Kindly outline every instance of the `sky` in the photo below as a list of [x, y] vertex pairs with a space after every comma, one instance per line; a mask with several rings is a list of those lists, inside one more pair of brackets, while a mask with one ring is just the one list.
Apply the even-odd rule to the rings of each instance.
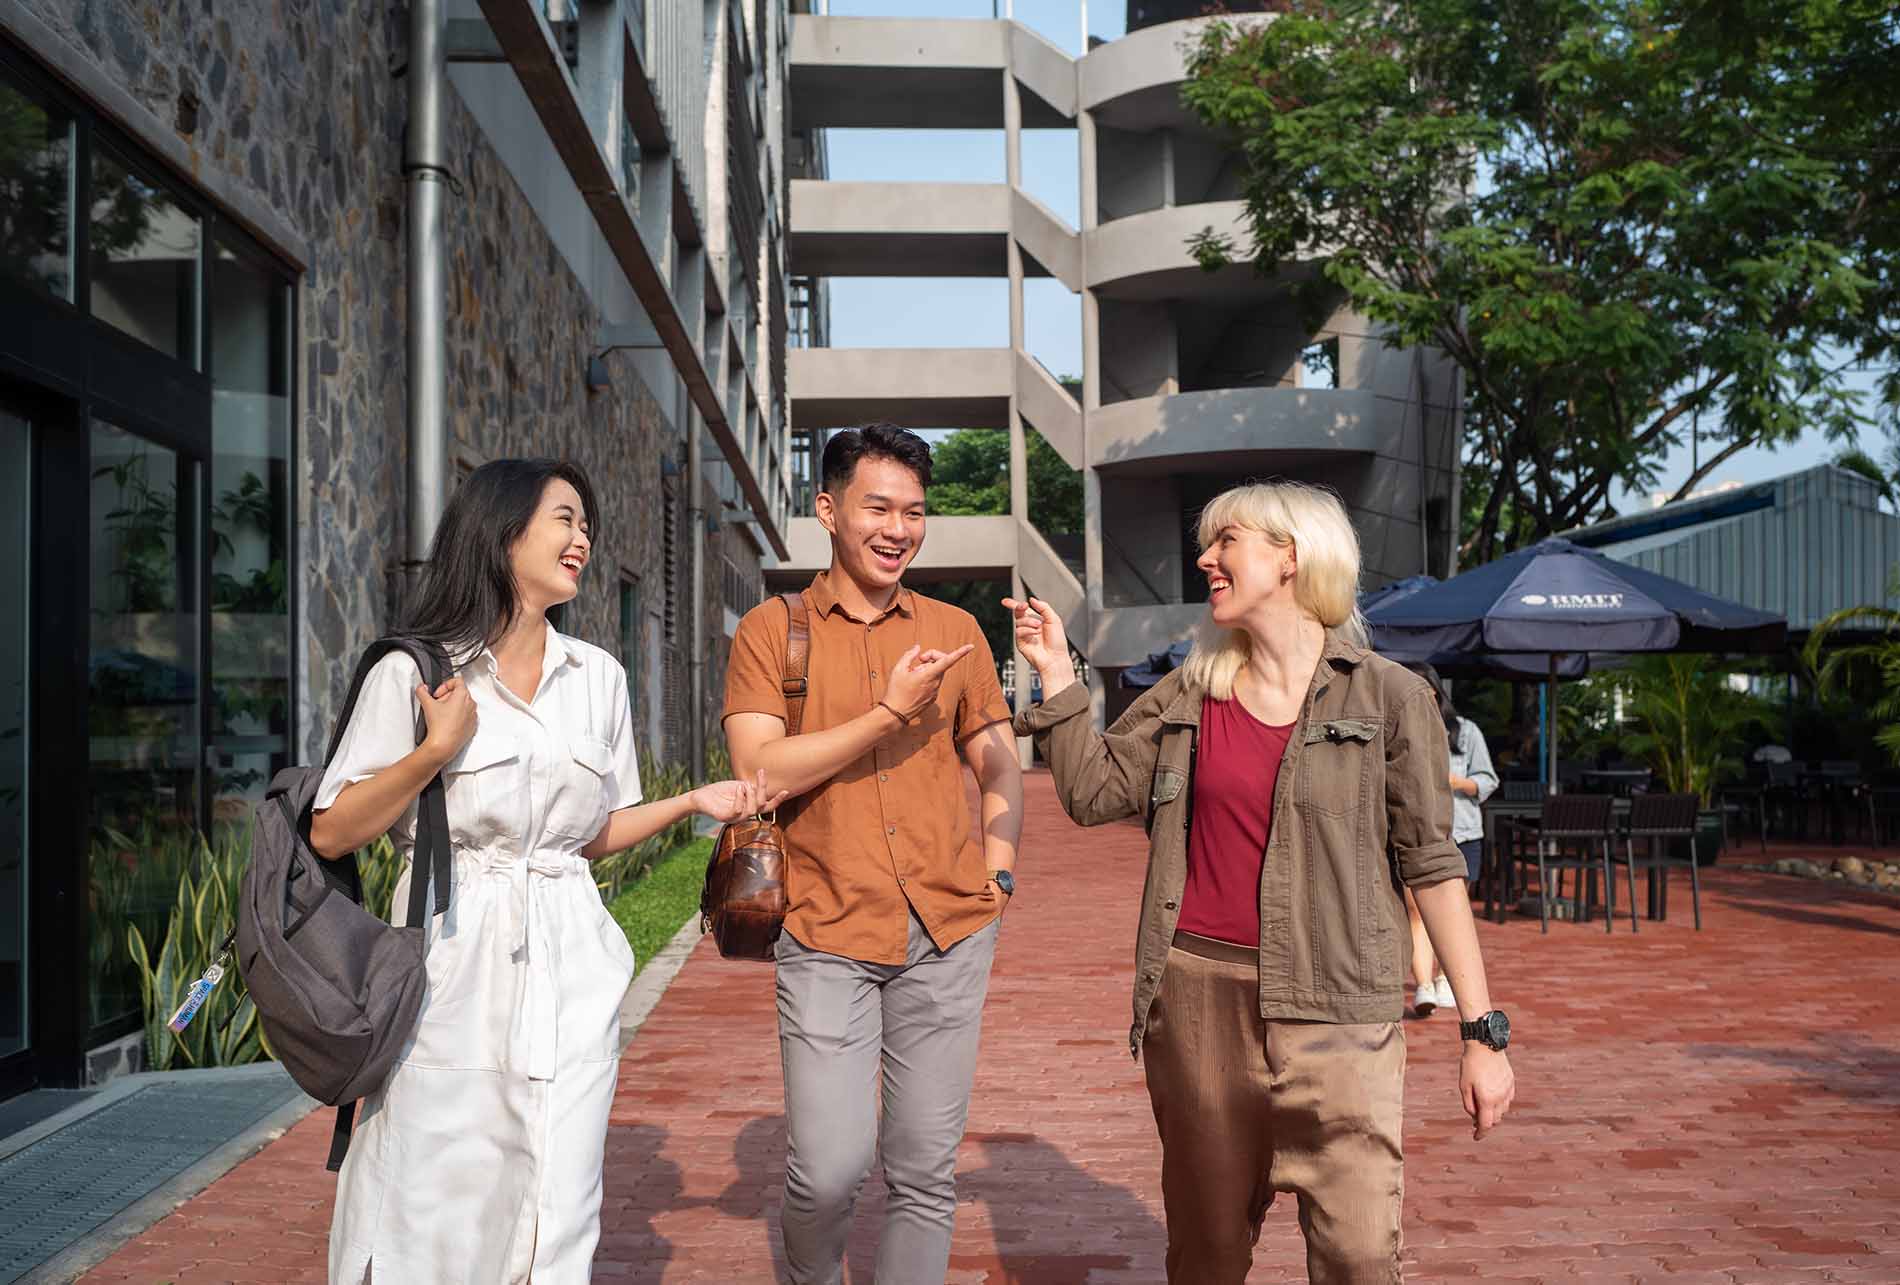
[[[1002, 279], [841, 279], [831, 281], [833, 347], [999, 347], [1008, 345], [1007, 283]], [[1006, 180], [1003, 131], [830, 130], [828, 139], [831, 178], [842, 181], [911, 181], [1001, 183]], [[1025, 283], [1025, 325], [1027, 350], [1055, 375], [1081, 374], [1080, 299], [1051, 278]], [[1074, 130], [1029, 130], [1023, 137], [1023, 183], [1028, 193], [1074, 227], [1079, 226], [1079, 164]], [[1785, 448], [1739, 451], [1699, 484], [1750, 483], [1811, 467], [1830, 459], [1841, 447], [1813, 432]], [[829, 0], [830, 15], [989, 18], [1006, 0]], [[1009, 0], [1015, 17], [1073, 56], [1080, 48], [1084, 9], [1072, 0]], [[1108, 41], [1124, 33], [1125, 5], [1098, 1], [1085, 9], [1089, 34]], [[1687, 442], [1663, 461], [1657, 487], [1673, 491], [1692, 474], [1694, 454]], [[1624, 514], [1649, 505], [1649, 497], [1618, 490], [1612, 501]], [[1864, 433], [1862, 445], [1878, 456], [1880, 437]], [[1855, 383], [1870, 387], [1872, 379], [1860, 375]]]

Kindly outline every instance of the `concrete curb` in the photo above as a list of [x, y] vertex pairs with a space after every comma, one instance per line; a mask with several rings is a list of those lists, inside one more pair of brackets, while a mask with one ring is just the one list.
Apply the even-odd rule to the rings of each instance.
[[[64, 1285], [77, 1279], [277, 1138], [321, 1104], [302, 1093], [277, 1108], [50, 1259], [17, 1279], [16, 1285]], [[34, 1134], [22, 1147], [125, 1097], [157, 1079], [186, 1075], [196, 1077], [285, 1074], [276, 1062], [247, 1067], [199, 1071], [134, 1074], [114, 1081], [94, 1099], [54, 1116], [9, 1140], [9, 1149], [16, 1139]]]
[[695, 912], [668, 943], [642, 969], [628, 988], [620, 1009], [621, 1028], [619, 1049], [623, 1053], [660, 1000], [667, 988], [683, 967], [703, 934], [699, 915]]

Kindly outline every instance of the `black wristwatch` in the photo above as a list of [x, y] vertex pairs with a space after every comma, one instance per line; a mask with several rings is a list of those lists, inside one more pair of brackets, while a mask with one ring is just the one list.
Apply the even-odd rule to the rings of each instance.
[[1006, 896], [1013, 898], [1015, 891], [1015, 883], [1012, 872], [1006, 869], [999, 869], [988, 872], [990, 878]]
[[1510, 1021], [1503, 1011], [1494, 1010], [1481, 1015], [1477, 1020], [1459, 1023], [1459, 1033], [1462, 1040], [1479, 1042], [1496, 1051], [1503, 1051], [1510, 1043]]

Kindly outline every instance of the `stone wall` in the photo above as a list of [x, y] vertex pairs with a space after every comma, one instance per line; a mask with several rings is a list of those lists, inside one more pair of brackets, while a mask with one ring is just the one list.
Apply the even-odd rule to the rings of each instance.
[[[199, 173], [216, 170], [275, 211], [311, 249], [299, 292], [300, 380], [297, 398], [303, 751], [319, 755], [355, 653], [388, 625], [391, 571], [403, 554], [405, 388], [402, 141], [406, 112], [405, 83], [391, 72], [405, 57], [407, 7], [336, 0], [260, 0], [235, 6], [203, 0], [19, 0], [28, 11], [164, 122], [176, 121], [181, 94], [198, 100], [196, 128], [186, 140]], [[657, 595], [661, 575], [661, 454], [682, 451], [651, 392], [624, 361], [608, 358], [612, 389], [589, 394], [584, 367], [601, 319], [452, 88], [447, 93], [448, 151], [459, 189], [445, 202], [451, 459], [473, 463], [514, 455], [566, 456], [590, 473], [603, 507], [592, 571], [566, 621], [567, 632], [616, 650], [618, 568], [634, 569]], [[713, 652], [723, 636], [716, 539], [710, 541], [703, 611]], [[708, 661], [706, 714], [715, 721], [722, 670]], [[649, 672], [650, 691], [687, 677]], [[735, 534], [730, 544], [756, 568], [758, 556]]]

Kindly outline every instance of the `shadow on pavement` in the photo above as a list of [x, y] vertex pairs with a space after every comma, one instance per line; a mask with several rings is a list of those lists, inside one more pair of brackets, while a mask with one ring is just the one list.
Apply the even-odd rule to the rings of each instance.
[[615, 1257], [634, 1264], [633, 1281], [659, 1283], [673, 1257], [673, 1245], [654, 1228], [655, 1217], [684, 1205], [683, 1169], [664, 1154], [669, 1132], [656, 1124], [612, 1125], [608, 1130], [604, 1175], [602, 1247], [612, 1249]]
[[982, 1148], [987, 1162], [982, 1168], [958, 1174], [959, 1197], [978, 1201], [987, 1208], [994, 1228], [995, 1255], [952, 1254], [952, 1270], [1001, 1269], [988, 1278], [999, 1285], [1086, 1285], [1092, 1272], [1129, 1271], [1136, 1265], [1122, 1246], [1152, 1245], [1158, 1252], [1166, 1243], [1165, 1229], [1133, 1190], [1095, 1178], [1041, 1136], [1025, 1133], [968, 1134]]
[[[1796, 923], [1890, 936], [1900, 937], [1900, 924], [1887, 924], [1847, 915], [1780, 902], [1747, 901], [1736, 898], [1725, 899], [1724, 905], [1733, 909]], [[1852, 904], [1869, 907], [1869, 902], [1858, 900]]]

